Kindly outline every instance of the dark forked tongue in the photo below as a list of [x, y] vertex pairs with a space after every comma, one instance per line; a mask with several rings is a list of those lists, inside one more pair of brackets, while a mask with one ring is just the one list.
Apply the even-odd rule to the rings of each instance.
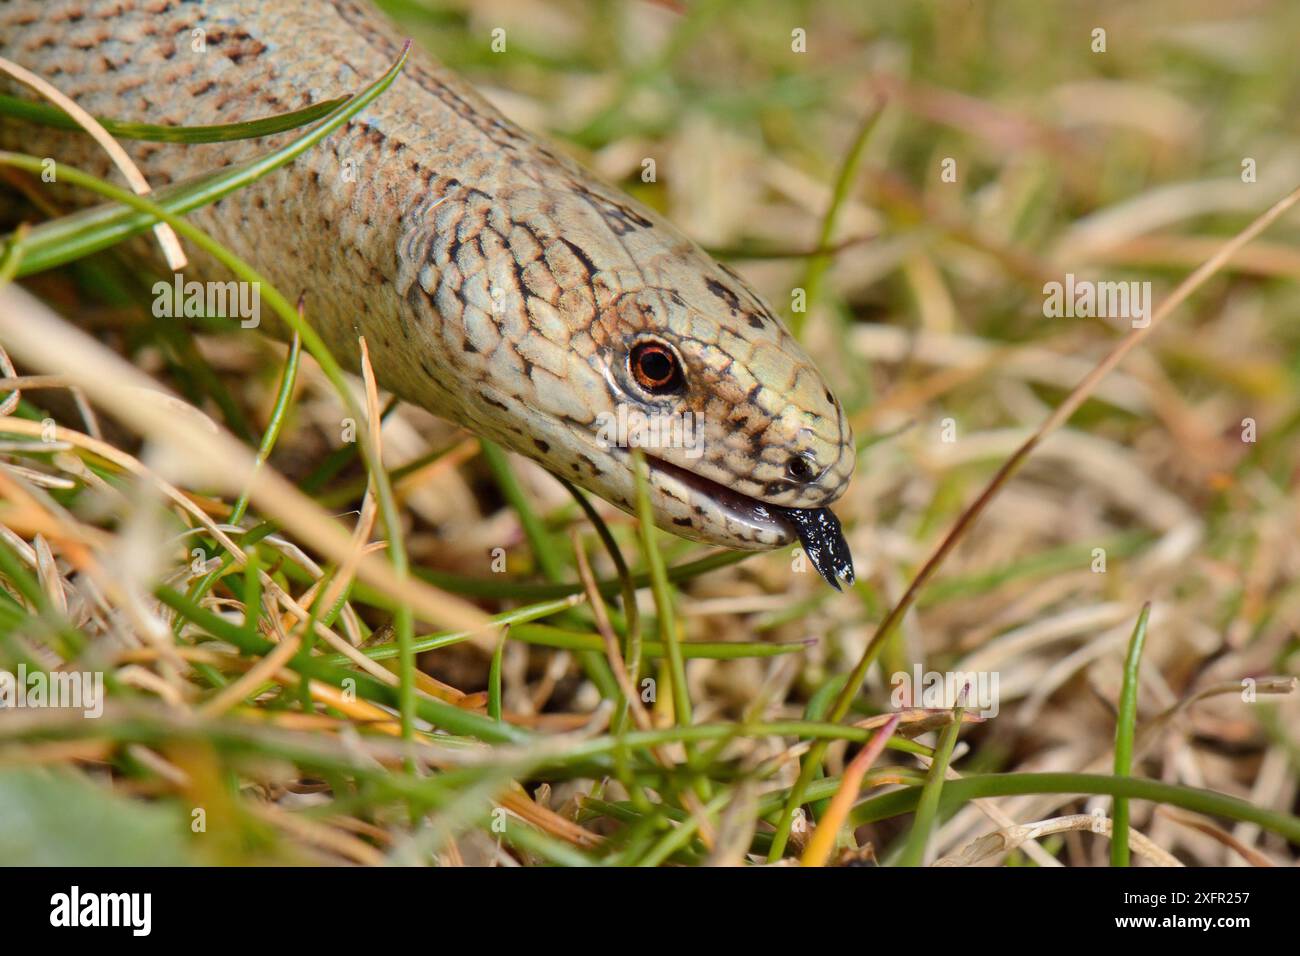
[[852, 585], [855, 579], [852, 557], [839, 521], [829, 508], [805, 509], [795, 509], [770, 506], [790, 521], [801, 541], [805, 551], [815, 568], [828, 583], [837, 590], [841, 590], [839, 578]]

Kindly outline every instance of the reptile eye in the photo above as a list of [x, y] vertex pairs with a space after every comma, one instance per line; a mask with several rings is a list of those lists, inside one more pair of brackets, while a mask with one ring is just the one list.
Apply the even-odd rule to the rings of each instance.
[[802, 482], [808, 481], [813, 477], [814, 467], [809, 458], [803, 455], [794, 455], [788, 460], [786, 468], [788, 476], [795, 481]]
[[675, 354], [666, 346], [657, 342], [642, 342], [633, 347], [628, 356], [628, 364], [630, 373], [640, 387], [651, 394], [662, 395], [680, 390], [684, 384], [684, 376], [679, 362]]

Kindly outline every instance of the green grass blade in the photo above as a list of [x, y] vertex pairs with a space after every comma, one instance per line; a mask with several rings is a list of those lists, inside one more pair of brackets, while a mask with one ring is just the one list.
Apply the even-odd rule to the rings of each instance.
[[[1138, 694], [1140, 682], [1140, 664], [1145, 642], [1151, 606], [1149, 602], [1143, 606], [1131, 637], [1125, 662], [1123, 683], [1119, 705], [1116, 730], [1114, 764], [1114, 774], [1118, 777], [1127, 777], [1131, 774]], [[1130, 860], [1129, 835], [1129, 807], [1127, 798], [1117, 796], [1114, 800], [1112, 817], [1111, 864], [1117, 867], [1128, 867]]]
[[[420, 569], [415, 573], [421, 579], [443, 590], [463, 596], [534, 601], [546, 600], [583, 593], [582, 583], [547, 584], [512, 581], [508, 582], [458, 575], [430, 569]], [[675, 583], [754, 557], [758, 552], [738, 551], [719, 551], [701, 558], [667, 568], [668, 582]], [[617, 595], [623, 586], [617, 577], [597, 580], [597, 588], [606, 597]], [[650, 572], [642, 571], [631, 574], [631, 585], [637, 590], [651, 585]]]
[[919, 799], [911, 833], [899, 862], [903, 866], [923, 866], [930, 835], [938, 815], [940, 801], [952, 753], [959, 735], [963, 716], [965, 691], [962, 692], [963, 701], [954, 709], [952, 722], [943, 730], [938, 744]]
[[633, 451], [633, 460], [637, 494], [637, 514], [640, 524], [642, 546], [656, 607], [660, 639], [666, 651], [672, 688], [675, 721], [679, 724], [689, 724], [691, 720], [691, 705], [686, 679], [684, 658], [678, 641], [672, 600], [663, 557], [654, 540], [655, 527], [650, 502], [646, 460], [638, 448]]
[[[97, 116], [98, 123], [115, 138], [156, 142], [191, 144], [226, 142], [257, 138], [298, 128], [319, 120], [347, 101], [348, 97], [340, 97], [289, 112], [238, 123], [215, 125], [181, 127], [119, 121]], [[83, 130], [82, 126], [57, 107], [0, 93], [0, 116], [7, 116], [50, 127], [72, 130]]]
[[[1009, 773], [1005, 774], [974, 774], [945, 782], [941, 808], [950, 812], [966, 801], [983, 798], [1033, 794], [1107, 795], [1166, 804], [1194, 812], [1258, 825], [1281, 835], [1300, 848], [1300, 817], [1256, 806], [1238, 798], [1212, 791], [1133, 777], [1079, 773]], [[867, 824], [913, 811], [919, 802], [921, 788], [914, 787], [869, 798], [855, 808], [849, 818], [856, 825]]]
[[[255, 468], [260, 469], [269, 457], [281, 432], [291, 404], [295, 386], [301, 353], [301, 337], [295, 334], [292, 340], [269, 423], [259, 448], [255, 462]], [[237, 501], [227, 523], [234, 525], [241, 521], [249, 504], [249, 490], [245, 489]]]
[[806, 318], [820, 298], [822, 285], [833, 256], [829, 250], [841, 209], [847, 201], [861, 165], [868, 139], [883, 111], [877, 106], [862, 123], [840, 167], [832, 194], [832, 198], [822, 221], [817, 247], [819, 251], [807, 260], [801, 287], [805, 290], [805, 310], [791, 313], [790, 328], [796, 339], [802, 336]]
[[502, 718], [502, 672], [503, 654], [509, 630], [508, 626], [503, 628], [496, 645], [492, 658], [489, 671], [489, 687], [488, 714], [491, 719], [500, 722]]

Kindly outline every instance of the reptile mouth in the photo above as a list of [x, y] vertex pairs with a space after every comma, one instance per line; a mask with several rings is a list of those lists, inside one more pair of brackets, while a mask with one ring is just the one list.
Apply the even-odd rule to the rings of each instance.
[[839, 521], [829, 508], [791, 508], [764, 502], [652, 455], [645, 455], [652, 470], [708, 500], [738, 523], [779, 535], [783, 544], [798, 538], [815, 569], [836, 590], [841, 590], [840, 579], [852, 585], [855, 579], [852, 557]]

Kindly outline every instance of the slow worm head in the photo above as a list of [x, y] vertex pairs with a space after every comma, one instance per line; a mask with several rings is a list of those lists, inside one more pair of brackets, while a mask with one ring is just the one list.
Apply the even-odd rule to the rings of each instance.
[[[656, 524], [683, 537], [733, 548], [770, 549], [801, 538], [827, 581], [852, 580], [852, 564], [829, 504], [843, 493], [854, 467], [853, 441], [843, 410], [814, 365], [768, 306], [733, 271], [717, 263], [669, 223], [506, 120], [458, 77], [418, 51], [389, 90], [344, 128], [289, 166], [193, 215], [196, 222], [263, 272], [290, 298], [306, 290], [309, 316], [339, 359], [356, 365], [358, 336], [365, 335], [380, 383], [402, 397], [509, 447], [626, 510], [635, 505], [631, 444], [645, 448]], [[402, 40], [371, 6], [351, 0], [10, 0], [0, 3], [0, 54], [47, 79], [89, 112], [115, 119], [174, 125], [224, 124], [280, 113], [354, 91], [389, 68]], [[130, 143], [127, 149], [155, 188], [264, 152], [274, 140], [194, 146]], [[108, 174], [106, 162], [86, 136], [5, 121], [0, 131], [4, 145]], [[186, 279], [229, 278], [198, 256]]]

